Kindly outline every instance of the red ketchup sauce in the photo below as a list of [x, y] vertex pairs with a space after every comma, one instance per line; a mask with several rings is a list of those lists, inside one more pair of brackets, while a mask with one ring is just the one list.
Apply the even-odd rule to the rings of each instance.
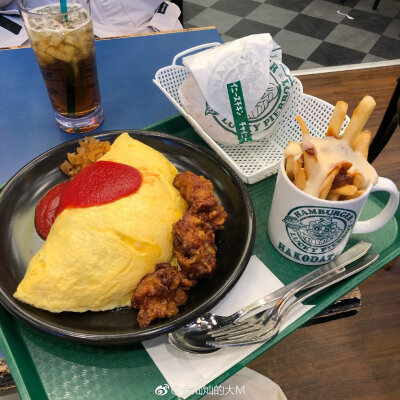
[[35, 226], [38, 233], [41, 238], [46, 239], [52, 225], [59, 214], [66, 208], [82, 208], [100, 205], [112, 202], [135, 192], [140, 188], [142, 181], [142, 177], [139, 171], [135, 168], [124, 164], [107, 161], [97, 161], [84, 169], [68, 182], [61, 183], [50, 189], [40, 201], [36, 207], [35, 216]]

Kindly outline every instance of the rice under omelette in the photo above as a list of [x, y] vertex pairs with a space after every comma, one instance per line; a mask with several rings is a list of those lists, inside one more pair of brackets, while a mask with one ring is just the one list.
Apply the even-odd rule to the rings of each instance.
[[72, 311], [78, 312], [107, 310], [124, 306], [129, 306], [134, 290], [145, 275], [154, 271], [156, 264], [170, 261], [173, 256], [172, 225], [183, 216], [187, 208], [187, 204], [173, 184], [177, 170], [162, 154], [124, 133], [116, 139], [110, 149], [100, 160], [117, 162], [129, 165], [139, 170], [142, 176], [142, 184], [137, 192], [107, 204], [83, 208], [67, 208], [58, 215], [43, 246], [30, 262], [24, 277], [13, 296], [19, 300], [39, 308], [53, 312]]

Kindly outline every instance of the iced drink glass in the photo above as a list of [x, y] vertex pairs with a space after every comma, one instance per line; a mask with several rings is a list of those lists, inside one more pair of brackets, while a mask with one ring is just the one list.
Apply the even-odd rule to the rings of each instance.
[[96, 129], [103, 121], [103, 117], [97, 71], [93, 34], [93, 27], [90, 13], [89, 0], [66, 0], [67, 11], [61, 9], [60, 2], [41, 0], [18, 0], [18, 6], [43, 76], [54, 111], [57, 124], [62, 130], [72, 133], [84, 133]]

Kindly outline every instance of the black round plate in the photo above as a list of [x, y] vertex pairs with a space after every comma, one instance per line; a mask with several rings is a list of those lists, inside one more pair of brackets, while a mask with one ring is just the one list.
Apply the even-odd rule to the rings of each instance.
[[215, 154], [202, 147], [170, 135], [149, 131], [127, 130], [125, 131], [111, 131], [92, 135], [102, 140], [113, 141], [120, 133], [128, 131], [132, 137], [139, 140], [163, 153], [180, 171], [189, 170], [197, 174], [201, 174], [212, 181], [217, 195], [229, 215], [224, 230], [216, 233], [217, 253], [217, 267], [211, 279], [202, 280], [190, 291], [187, 303], [181, 307], [179, 314], [169, 319], [156, 322], [145, 328], [139, 328], [137, 321], [137, 311], [129, 308], [100, 312], [88, 312], [82, 313], [64, 312], [57, 314], [32, 307], [13, 298], [13, 294], [24, 275], [30, 260], [43, 243], [36, 233], [33, 222], [35, 206], [44, 193], [58, 183], [67, 179], [59, 169], [59, 165], [65, 160], [67, 152], [75, 152], [79, 138], [62, 144], [44, 153], [33, 160], [18, 172], [7, 184], [0, 195], [0, 301], [7, 310], [29, 324], [43, 331], [71, 340], [83, 343], [100, 345], [121, 344], [144, 340], [175, 329], [206, 312], [222, 298], [238, 279], [246, 266], [253, 250], [255, 235], [255, 220], [253, 206], [245, 186], [229, 166]]

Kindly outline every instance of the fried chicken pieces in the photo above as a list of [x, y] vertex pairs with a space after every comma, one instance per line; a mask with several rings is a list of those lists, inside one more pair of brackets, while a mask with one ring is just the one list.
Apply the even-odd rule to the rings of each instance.
[[191, 280], [195, 281], [200, 278], [208, 277], [212, 272], [216, 265], [216, 249], [214, 231], [222, 229], [227, 216], [226, 212], [220, 204], [214, 193], [214, 189], [213, 184], [202, 176], [198, 176], [191, 172], [185, 172], [176, 176], [174, 180], [174, 185], [180, 192], [183, 197], [189, 204], [189, 210], [185, 214], [173, 227], [174, 247], [178, 263], [183, 273], [188, 276]]
[[214, 188], [212, 182], [191, 172], [187, 171], [177, 175], [174, 180], [174, 185], [180, 192], [189, 205], [189, 209], [188, 213], [194, 215], [198, 216], [201, 220], [210, 225], [213, 231], [222, 230], [227, 217], [227, 215], [224, 209], [220, 204], [214, 193]]
[[157, 264], [155, 272], [149, 274], [144, 277], [136, 289], [132, 298], [132, 307], [140, 309], [138, 316], [138, 322], [141, 327], [147, 327], [155, 318], [168, 318], [178, 313], [178, 307], [186, 303], [187, 297], [187, 291], [193, 286], [193, 282], [189, 280], [176, 268], [167, 263]]
[[213, 184], [202, 176], [187, 171], [176, 176], [173, 183], [190, 207], [182, 218], [173, 225], [173, 243], [180, 270], [167, 263], [158, 264], [155, 271], [145, 276], [139, 284], [132, 297], [132, 308], [139, 308], [138, 319], [140, 327], [146, 327], [155, 319], [168, 318], [180, 312], [178, 307], [186, 303], [188, 290], [197, 284], [197, 279], [209, 277], [216, 266], [216, 258], [215, 231], [223, 229], [227, 214], [215, 195]]
[[216, 264], [216, 246], [214, 240], [215, 236], [211, 226], [196, 215], [189, 212], [184, 215], [173, 227], [174, 246], [178, 263], [182, 271], [187, 277], [193, 281], [197, 281], [198, 278], [204, 278], [210, 275], [215, 268]]

